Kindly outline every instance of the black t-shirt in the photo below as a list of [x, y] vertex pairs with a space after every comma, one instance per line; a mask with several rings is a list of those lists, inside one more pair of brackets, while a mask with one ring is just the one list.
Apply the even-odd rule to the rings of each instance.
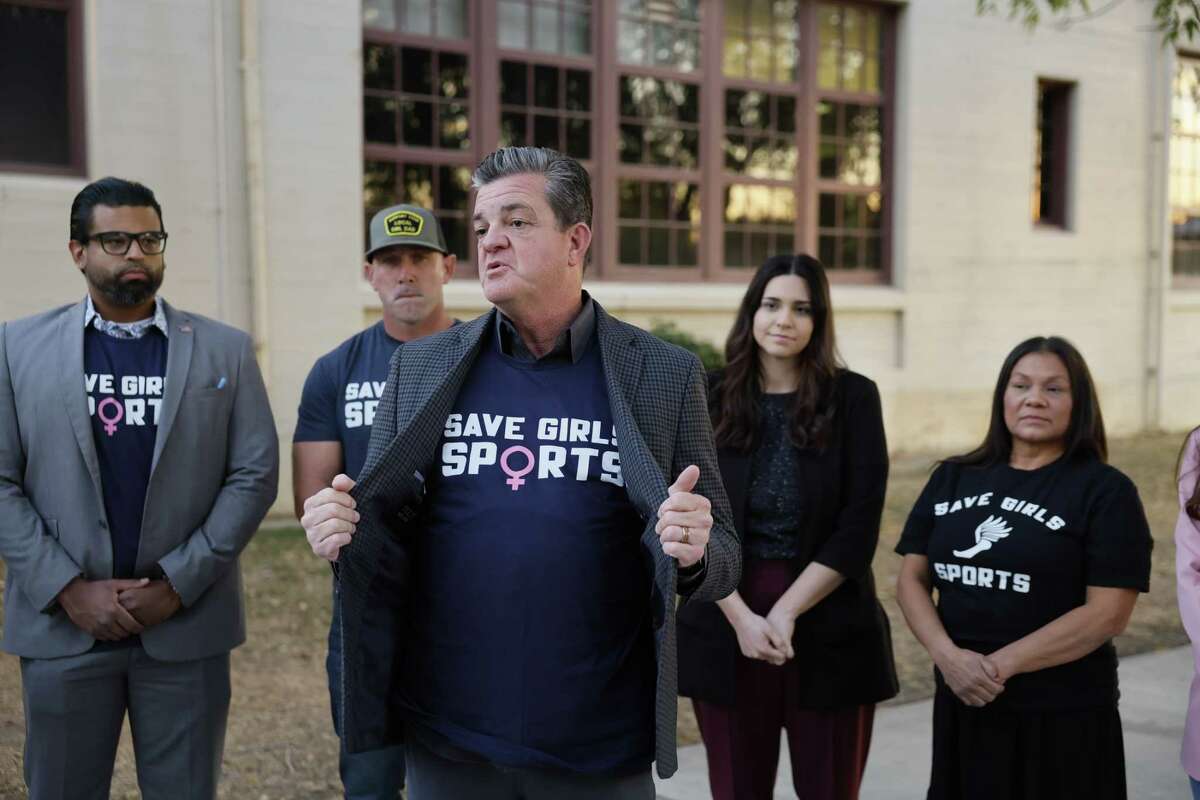
[[[1084, 603], [1088, 586], [1117, 587], [1148, 591], [1152, 538], [1135, 485], [1117, 469], [1095, 460], [1060, 460], [1035, 470], [1019, 470], [1006, 465], [971, 467], [943, 462], [935, 471], [910, 514], [896, 552], [927, 555], [943, 626], [956, 645], [987, 654], [1036, 630]], [[1012, 677], [996, 702], [1014, 708], [1043, 710], [1094, 707], [1116, 702], [1117, 694], [1116, 653], [1108, 642], [1077, 661]]]

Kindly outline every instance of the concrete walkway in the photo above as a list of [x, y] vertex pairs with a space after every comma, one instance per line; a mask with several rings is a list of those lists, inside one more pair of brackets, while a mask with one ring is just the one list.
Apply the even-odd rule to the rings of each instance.
[[[1179, 750], [1189, 687], [1193, 671], [1191, 649], [1186, 647], [1126, 658], [1120, 663], [1121, 702], [1129, 796], [1138, 800], [1179, 800], [1190, 797], [1187, 780], [1179, 765]], [[930, 757], [932, 700], [882, 708], [877, 711], [870, 755], [860, 800], [919, 800], [926, 795]], [[680, 749], [680, 770], [671, 780], [658, 782], [659, 800], [701, 800], [709, 797], [704, 747], [696, 745]], [[790, 785], [790, 769], [786, 747], [781, 747], [781, 760], [775, 798], [795, 798]]]

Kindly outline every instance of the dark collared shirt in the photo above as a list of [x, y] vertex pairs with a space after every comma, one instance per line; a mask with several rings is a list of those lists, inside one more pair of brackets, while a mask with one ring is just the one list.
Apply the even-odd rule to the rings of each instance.
[[578, 363], [586, 351], [595, 331], [596, 317], [594, 302], [585, 290], [582, 294], [582, 308], [574, 320], [556, 338], [553, 346], [549, 352], [539, 358], [528, 349], [511, 320], [502, 312], [498, 311], [496, 332], [500, 350], [505, 355], [521, 361], [536, 361], [546, 363]]

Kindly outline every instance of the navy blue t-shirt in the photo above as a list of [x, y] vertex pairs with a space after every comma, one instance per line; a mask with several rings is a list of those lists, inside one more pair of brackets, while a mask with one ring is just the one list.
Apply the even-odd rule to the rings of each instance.
[[420, 538], [412, 543], [415, 559], [407, 639], [403, 701], [415, 721], [457, 748], [503, 766], [559, 769], [588, 774], [618, 774], [647, 768], [653, 757], [655, 663], [650, 625], [650, 574], [640, 546], [642, 523], [625, 490], [598, 345], [594, 340], [577, 363], [519, 361], [502, 354], [490, 334], [447, 419], [439, 453], [427, 485], [426, 517]]
[[387, 378], [390, 360], [400, 342], [387, 335], [382, 321], [348, 339], [332, 351], [319, 359], [310, 372], [304, 385], [293, 442], [336, 441], [343, 445], [344, 473], [356, 479], [365, 461], [374, 417]]
[[84, 379], [101, 477], [104, 504], [113, 548], [113, 578], [134, 578], [145, 500], [151, 469], [164, 391], [168, 339], [155, 327], [139, 339], [117, 339], [88, 326], [84, 333]]

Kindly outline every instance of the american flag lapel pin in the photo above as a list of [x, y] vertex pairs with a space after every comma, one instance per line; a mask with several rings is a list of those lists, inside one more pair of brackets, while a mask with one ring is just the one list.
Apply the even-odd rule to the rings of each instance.
[[184, 323], [179, 326], [179, 330], [183, 333], [191, 333], [192, 329], [191, 325]]

